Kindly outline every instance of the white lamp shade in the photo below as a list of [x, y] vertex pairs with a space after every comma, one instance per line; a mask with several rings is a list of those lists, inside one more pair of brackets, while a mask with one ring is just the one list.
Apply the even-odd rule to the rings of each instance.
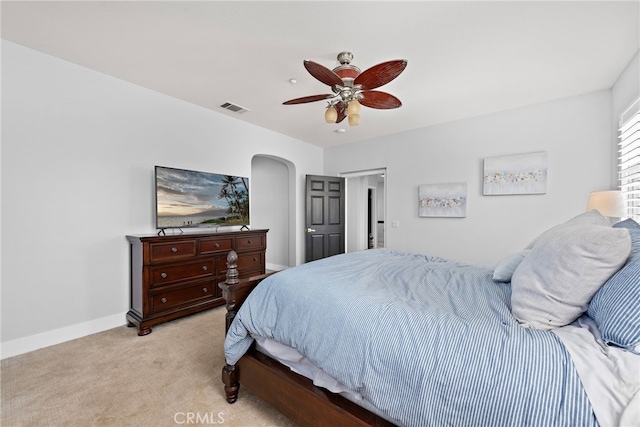
[[352, 114], [348, 116], [348, 122], [350, 126], [355, 126], [359, 125], [360, 115], [358, 114]]
[[586, 210], [589, 211], [595, 209], [599, 211], [603, 216], [608, 217], [622, 218], [626, 216], [625, 206], [623, 197], [621, 191], [598, 191], [591, 193], [588, 201]]

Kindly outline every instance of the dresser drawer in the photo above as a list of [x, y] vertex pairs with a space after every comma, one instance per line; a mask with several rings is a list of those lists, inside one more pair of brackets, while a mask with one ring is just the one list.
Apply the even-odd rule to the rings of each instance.
[[160, 265], [154, 266], [150, 268], [151, 281], [150, 282], [150, 287], [163, 286], [178, 281], [192, 279], [206, 278], [215, 274], [215, 265], [213, 259], [204, 260], [185, 263]]
[[183, 305], [188, 305], [201, 300], [212, 299], [216, 297], [213, 282], [202, 282], [202, 283], [191, 285], [154, 293], [150, 296], [150, 308], [152, 312], [165, 311]]
[[[243, 272], [255, 270], [264, 270], [264, 252], [254, 252], [252, 253], [246, 253], [238, 255], [237, 267], [241, 277]], [[218, 259], [218, 270], [219, 274], [224, 274], [227, 270], [227, 264], [226, 259]]]
[[175, 259], [181, 259], [196, 256], [196, 240], [186, 240], [184, 241], [180, 241], [164, 243], [152, 243], [149, 245], [150, 255], [150, 261], [161, 261]]
[[254, 250], [258, 250], [266, 248], [265, 241], [265, 235], [261, 234], [250, 234], [236, 237], [236, 251]]
[[211, 239], [200, 239], [200, 254], [206, 254], [220, 252], [229, 252], [232, 248], [233, 238], [213, 238]]

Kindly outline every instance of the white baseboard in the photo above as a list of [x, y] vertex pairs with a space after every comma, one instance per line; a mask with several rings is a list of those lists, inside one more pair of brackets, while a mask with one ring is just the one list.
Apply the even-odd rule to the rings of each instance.
[[290, 268], [287, 266], [269, 263], [266, 263], [265, 268], [266, 266], [266, 270], [279, 271]]
[[124, 325], [126, 324], [126, 312], [109, 316], [65, 327], [25, 337], [6, 342], [0, 343], [0, 358], [3, 359], [15, 356], [49, 346], [54, 345]]
[[[0, 359], [8, 358], [53, 345], [59, 344], [68, 341], [121, 326], [126, 324], [126, 312], [109, 316], [53, 330], [9, 341], [0, 343]], [[266, 264], [266, 269], [278, 271], [289, 268], [288, 266], [273, 264]]]

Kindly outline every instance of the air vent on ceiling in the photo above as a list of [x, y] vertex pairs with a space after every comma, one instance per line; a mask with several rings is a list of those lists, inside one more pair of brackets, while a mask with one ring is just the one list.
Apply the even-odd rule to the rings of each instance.
[[219, 106], [230, 111], [240, 114], [250, 111], [252, 111], [248, 109], [240, 106], [229, 102], [224, 103]]

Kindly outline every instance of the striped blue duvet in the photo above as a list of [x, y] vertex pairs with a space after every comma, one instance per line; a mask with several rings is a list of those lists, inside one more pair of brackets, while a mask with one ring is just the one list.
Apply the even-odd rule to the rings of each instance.
[[569, 355], [558, 338], [552, 332], [522, 328], [510, 313], [510, 284], [493, 282], [491, 269], [423, 255], [401, 253], [385, 249], [375, 249], [334, 256], [280, 272], [263, 281], [249, 296], [230, 327], [225, 343], [226, 363], [235, 364], [253, 342], [251, 335], [269, 338], [292, 347], [354, 392], [359, 393], [396, 424], [408, 426], [588, 426], [598, 424]]

